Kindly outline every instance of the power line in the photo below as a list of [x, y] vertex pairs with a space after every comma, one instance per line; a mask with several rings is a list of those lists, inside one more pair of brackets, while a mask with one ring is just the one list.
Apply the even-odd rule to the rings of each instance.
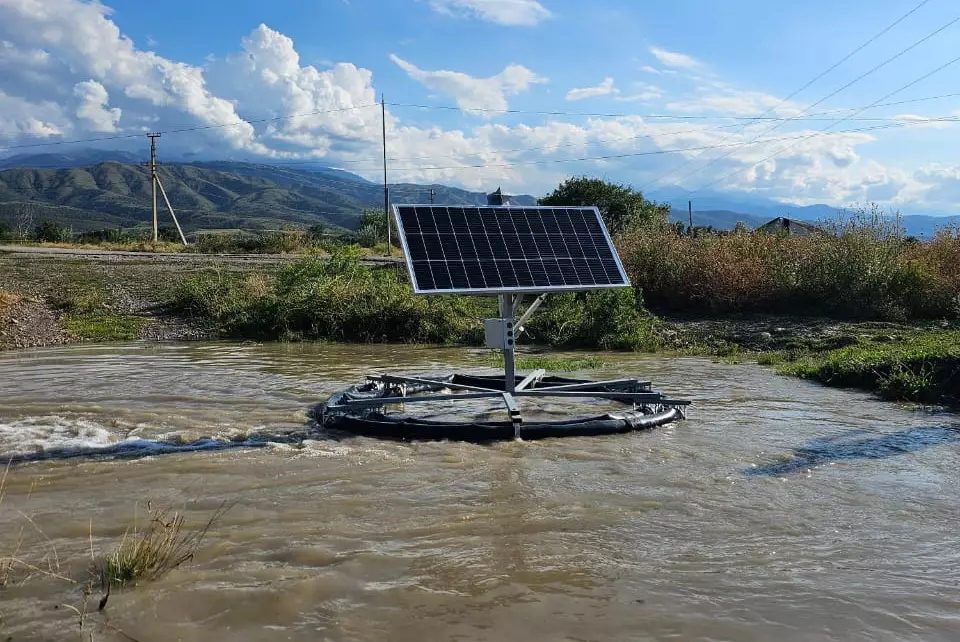
[[[825, 135], [829, 132], [819, 132], [811, 135], [806, 134], [790, 137], [779, 137], [762, 140], [755, 140], [732, 143], [680, 148], [664, 149], [620, 154], [563, 159], [548, 159], [533, 161], [507, 163], [445, 166], [424, 166], [392, 167], [393, 171], [472, 169], [495, 168], [589, 161], [660, 155], [710, 149], [739, 147], [791, 140], [802, 140], [820, 135]], [[927, 119], [920, 121], [907, 121], [839, 131], [830, 133], [835, 135], [848, 134], [922, 125], [934, 122], [960, 122], [960, 115], [935, 119]], [[373, 171], [380, 168], [369, 167], [356, 169], [355, 171]]]
[[[862, 108], [855, 114], [870, 108], [892, 96], [905, 90], [932, 76], [946, 68], [960, 62], [960, 55], [933, 70], [897, 89], [885, 95], [873, 103]], [[838, 120], [823, 130], [806, 136], [794, 143], [751, 165], [745, 169], [750, 169], [770, 160], [791, 149], [806, 140], [827, 134], [835, 126], [847, 121], [849, 117]], [[743, 170], [738, 169], [733, 172], [727, 174], [696, 189], [693, 193], [696, 193], [731, 177]]]
[[[899, 101], [880, 103], [874, 106], [874, 108], [893, 106], [930, 101], [960, 96], [960, 93], [950, 93]], [[858, 108], [840, 108], [807, 115], [810, 116], [819, 116], [831, 114], [835, 114], [839, 112], [856, 111]]]
[[[334, 109], [312, 111], [286, 115], [281, 117], [241, 120], [230, 123], [184, 127], [157, 132], [165, 135], [226, 128], [251, 124], [283, 121], [306, 116], [336, 113], [381, 106], [378, 102], [373, 104]], [[28, 148], [107, 141], [143, 137], [143, 133], [136, 133], [105, 137], [101, 137], [63, 141], [55, 141], [0, 147], [0, 151]]]
[[[819, 105], [833, 97], [897, 59], [945, 30], [960, 21], [960, 16], [957, 17], [870, 69], [817, 101], [803, 110], [802, 114]], [[730, 156], [730, 152], [716, 157], [700, 167], [687, 174], [684, 178], [688, 178], [701, 171]], [[789, 119], [776, 124], [757, 135], [758, 137], [774, 131], [794, 119]], [[851, 116], [855, 116], [873, 105], [856, 110]]]
[[[773, 112], [787, 101], [811, 86], [837, 68], [902, 22], [929, 2], [931, 0], [922, 0], [922, 1], [879, 32], [854, 49], [838, 61], [771, 107], [761, 115]], [[657, 183], [663, 179], [680, 171], [695, 161], [702, 154], [698, 154], [687, 160], [679, 166], [657, 177], [641, 186], [641, 190], [645, 189], [650, 185]], [[726, 137], [728, 138], [736, 134], [736, 133]], [[813, 106], [809, 106], [805, 112]]]
[[[768, 110], [759, 116], [733, 115], [679, 115], [648, 113], [574, 112], [561, 111], [523, 110], [514, 109], [504, 110], [481, 108], [468, 108], [446, 105], [430, 105], [399, 103], [386, 103], [390, 107], [412, 107], [426, 109], [457, 111], [466, 111], [488, 113], [504, 113], [528, 115], [554, 115], [558, 116], [622, 118], [632, 118], [674, 120], [716, 120], [721, 119], [743, 121], [778, 121], [807, 120], [826, 120], [813, 117], [798, 118], [797, 116], [785, 117], [769, 117], [765, 115], [772, 110]], [[879, 117], [859, 119], [866, 121], [877, 121], [890, 119]]]

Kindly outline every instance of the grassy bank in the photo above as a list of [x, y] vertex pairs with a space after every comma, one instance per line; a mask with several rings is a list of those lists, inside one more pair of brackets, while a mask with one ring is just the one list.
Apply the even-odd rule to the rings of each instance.
[[771, 353], [760, 356], [759, 363], [776, 366], [778, 373], [817, 381], [829, 386], [858, 388], [875, 391], [888, 400], [909, 401], [930, 404], [944, 403], [954, 405], [960, 403], [960, 332], [953, 330], [940, 332], [923, 332], [901, 336], [879, 335], [842, 347]]

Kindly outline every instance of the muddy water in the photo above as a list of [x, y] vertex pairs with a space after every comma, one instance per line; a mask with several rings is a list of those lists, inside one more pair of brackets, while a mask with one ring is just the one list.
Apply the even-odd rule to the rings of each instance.
[[[696, 401], [688, 421], [653, 431], [622, 436], [480, 446], [454, 443], [403, 444], [361, 439], [334, 441], [310, 431], [305, 410], [366, 370], [423, 371], [485, 370], [470, 351], [371, 347], [194, 344], [159, 346], [72, 347], [0, 354], [0, 453], [20, 459], [10, 467], [0, 511], [0, 556], [13, 548], [25, 523], [19, 557], [35, 560], [55, 548], [63, 575], [84, 576], [92, 548], [107, 551], [144, 512], [145, 501], [183, 509], [195, 525], [225, 500], [233, 503], [194, 561], [154, 583], [111, 596], [104, 616], [85, 619], [96, 640], [126, 640], [112, 626], [139, 640], [399, 640], [960, 640], [960, 434], [955, 417], [881, 404], [865, 394], [833, 390], [774, 375], [758, 366], [715, 364], [707, 360], [609, 355], [607, 368], [582, 375], [650, 377], [659, 389]], [[38, 575], [0, 591], [0, 640], [75, 640], [78, 617], [57, 604], [80, 605], [80, 590], [55, 578]]]

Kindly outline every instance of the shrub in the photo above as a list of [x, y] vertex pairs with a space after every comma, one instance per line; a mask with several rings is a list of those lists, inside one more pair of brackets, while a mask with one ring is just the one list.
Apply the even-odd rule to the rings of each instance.
[[[189, 316], [203, 320], [225, 335], [294, 340], [320, 340], [366, 342], [404, 342], [446, 344], [481, 344], [483, 336], [482, 319], [496, 316], [496, 301], [491, 297], [431, 296], [413, 295], [405, 271], [398, 267], [370, 268], [361, 264], [362, 250], [354, 245], [336, 249], [328, 260], [310, 256], [280, 267], [272, 277], [257, 275], [244, 277], [209, 271], [180, 283], [170, 294], [171, 305]], [[653, 346], [652, 319], [643, 312], [634, 293], [630, 289], [550, 296], [529, 324], [531, 340], [549, 345], [606, 349], [645, 349]]]
[[960, 238], [954, 230], [943, 230], [931, 242], [921, 242], [905, 237], [897, 219], [886, 218], [876, 208], [846, 216], [824, 226], [823, 232], [806, 236], [776, 235], [739, 229], [727, 234], [680, 235], [674, 226], [657, 221], [649, 222], [617, 238], [622, 258], [635, 285], [654, 309], [699, 313], [768, 312], [866, 319], [939, 318], [956, 316], [960, 292]]
[[52, 221], [44, 221], [38, 225], [34, 231], [34, 238], [38, 241], [42, 242], [59, 243], [67, 242], [72, 240], [72, 232], [68, 229]]

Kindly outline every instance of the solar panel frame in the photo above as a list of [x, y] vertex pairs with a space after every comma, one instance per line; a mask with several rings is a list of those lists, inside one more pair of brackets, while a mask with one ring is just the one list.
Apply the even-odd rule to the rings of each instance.
[[[550, 292], [570, 292], [629, 287], [631, 283], [597, 207], [593, 206], [535, 206], [505, 205], [450, 205], [428, 204], [391, 204], [393, 213], [414, 291], [417, 294], [431, 295], [448, 294], [483, 295], [508, 294], [528, 294]], [[445, 208], [448, 214], [444, 229], [449, 224], [453, 233], [455, 224], [449, 216], [449, 208], [465, 208], [473, 210], [504, 210], [508, 212], [527, 210], [575, 210], [593, 214], [617, 268], [617, 274], [623, 282], [609, 283], [585, 283], [566, 285], [499, 286], [482, 288], [472, 287], [467, 283], [465, 287], [436, 288], [422, 288], [415, 268], [408, 237], [400, 212], [401, 208]], [[475, 246], [469, 251], [477, 254], [476, 262], [496, 261], [497, 256], [509, 252], [504, 236], [504, 247], [491, 245], [484, 229], [484, 236], [489, 242], [482, 252]], [[463, 283], [462, 275], [453, 273], [447, 266], [449, 261], [433, 261], [442, 266], [446, 278], [452, 285]], [[576, 270], [571, 261], [569, 266], [558, 263], [557, 267], [563, 279], [563, 270]], [[522, 270], [531, 271], [531, 281], [535, 278], [531, 269], [538, 266], [534, 263], [521, 264]], [[521, 281], [516, 269], [511, 261], [512, 275], [508, 280]], [[550, 235], [544, 227], [547, 244], [551, 242]], [[462, 251], [458, 243], [458, 259], [462, 261]], [[464, 224], [470, 229], [471, 221], [463, 220]], [[479, 258], [481, 253], [489, 255], [489, 259]], [[515, 218], [511, 217], [511, 223], [516, 231]], [[542, 275], [542, 280], [547, 281], [551, 275]], [[564, 237], [563, 230], [553, 236]], [[499, 260], [510, 259], [508, 254]], [[435, 225], [439, 232], [440, 225], [435, 221]], [[581, 251], [585, 251], [580, 243], [578, 239]], [[572, 230], [566, 234], [576, 234]], [[501, 275], [501, 283], [505, 280]], [[550, 266], [542, 265], [544, 269]]]

